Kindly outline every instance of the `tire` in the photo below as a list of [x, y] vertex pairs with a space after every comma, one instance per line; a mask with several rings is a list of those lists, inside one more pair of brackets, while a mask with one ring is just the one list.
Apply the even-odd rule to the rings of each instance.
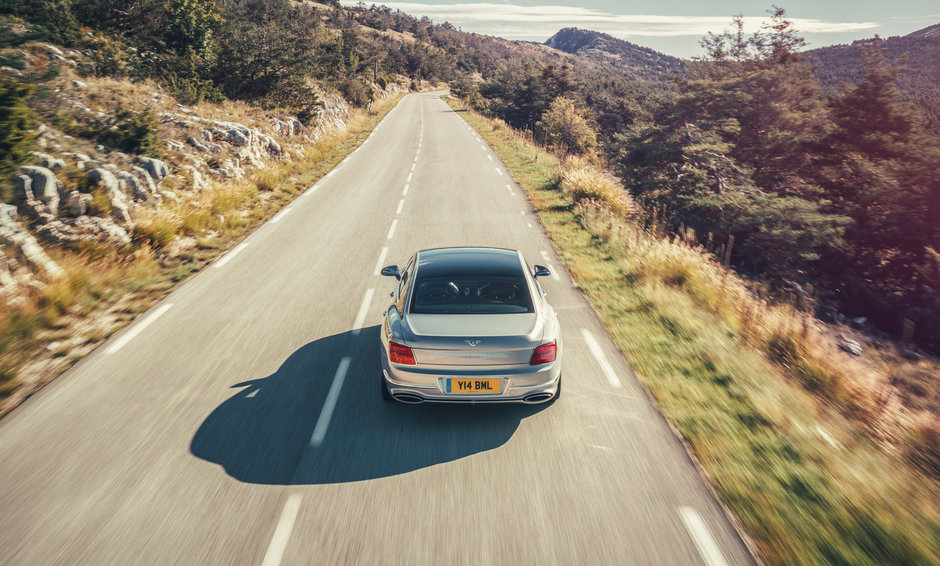
[[394, 401], [394, 399], [391, 395], [388, 389], [387, 383], [383, 376], [380, 376], [381, 386], [382, 400], [389, 402]]

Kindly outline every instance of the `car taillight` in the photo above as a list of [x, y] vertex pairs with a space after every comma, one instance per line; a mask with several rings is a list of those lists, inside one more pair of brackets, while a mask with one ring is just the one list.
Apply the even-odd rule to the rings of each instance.
[[394, 363], [410, 365], [417, 365], [412, 351], [409, 347], [390, 341], [389, 344], [389, 358], [390, 362]]
[[554, 341], [549, 343], [543, 344], [535, 348], [530, 361], [530, 365], [536, 365], [555, 361], [556, 357], [556, 344]]

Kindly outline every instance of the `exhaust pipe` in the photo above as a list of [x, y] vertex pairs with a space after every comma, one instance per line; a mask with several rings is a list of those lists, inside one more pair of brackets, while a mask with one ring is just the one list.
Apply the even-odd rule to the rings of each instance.
[[394, 393], [393, 398], [400, 402], [408, 404], [421, 404], [424, 400], [423, 398], [417, 395], [410, 393]]
[[553, 396], [549, 393], [534, 393], [523, 398], [523, 402], [529, 404], [541, 403], [550, 400]]

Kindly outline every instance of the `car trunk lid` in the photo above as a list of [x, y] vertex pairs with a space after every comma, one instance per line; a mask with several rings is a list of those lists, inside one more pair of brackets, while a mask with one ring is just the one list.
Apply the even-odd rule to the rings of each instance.
[[418, 364], [466, 366], [492, 366], [529, 364], [533, 349], [539, 344], [542, 330], [538, 315], [534, 313], [519, 314], [473, 315], [443, 315], [409, 314], [408, 321], [412, 336], [409, 342]]

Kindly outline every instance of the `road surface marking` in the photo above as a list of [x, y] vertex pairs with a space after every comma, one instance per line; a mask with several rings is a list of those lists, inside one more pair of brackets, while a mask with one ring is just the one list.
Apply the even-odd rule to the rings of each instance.
[[270, 223], [276, 223], [282, 218], [288, 214], [292, 209], [292, 207], [287, 207], [279, 213], [273, 217], [270, 221]]
[[588, 330], [582, 328], [582, 334], [591, 352], [597, 360], [606, 376], [611, 386], [615, 388], [621, 388], [622, 384], [611, 366], [597, 341]]
[[113, 354], [119, 350], [173, 306], [171, 302], [161, 306], [143, 320], [136, 324], [129, 330], [121, 336], [106, 350], [106, 354]]
[[383, 264], [385, 262], [389, 249], [388, 247], [383, 247], [378, 260], [376, 264], [375, 273], [380, 274], [382, 268], [384, 267]]
[[389, 240], [393, 238], [396, 229], [398, 224], [398, 219], [394, 219], [392, 223], [389, 231], [387, 235], [387, 239]]
[[290, 495], [285, 505], [271, 541], [267, 551], [263, 560], [262, 566], [279, 566], [282, 559], [294, 524], [302, 501], [302, 497], [298, 492]]
[[341, 361], [328, 394], [310, 441], [310, 447], [313, 448], [320, 446], [324, 440], [326, 432], [347, 372], [351, 362], [351, 357], [344, 357]]
[[493, 161], [493, 159], [492, 155], [489, 155], [488, 153], [487, 157], [488, 157], [490, 161]]
[[413, 176], [413, 172], [410, 172], [408, 178], [407, 177], [407, 182], [411, 183], [409, 182], [412, 180]]
[[355, 321], [353, 327], [352, 335], [357, 336], [361, 331], [362, 325], [363, 325], [375, 291], [375, 288], [369, 288], [365, 294]]
[[680, 507], [679, 512], [685, 526], [693, 540], [699, 552], [707, 566], [728, 566], [717, 544], [704, 521], [698, 512], [689, 507]]
[[248, 246], [248, 242], [243, 242], [235, 247], [222, 258], [218, 261], [214, 263], [212, 267], [216, 269], [223, 267], [227, 263], [234, 257], [242, 251]]
[[344, 164], [348, 162], [349, 160], [349, 156], [348, 156], [342, 160], [342, 164]]
[[416, 166], [416, 163], [417, 159], [415, 159], [415, 163], [414, 161], [411, 167], [410, 172], [413, 172]]
[[336, 170], [331, 170], [326, 176], [326, 178], [328, 178], [334, 175], [335, 171]]
[[521, 215], [525, 215], [526, 213], [527, 212], [523, 209], [519, 212], [521, 212]]
[[541, 255], [546, 263], [547, 267], [550, 269], [552, 278], [559, 282], [560, 276], [557, 272], [555, 268], [551, 263], [547, 251], [540, 251]]
[[499, 176], [503, 176], [503, 175], [502, 171], [498, 168], [495, 169]]
[[404, 199], [401, 199], [399, 202], [396, 212], [396, 214], [401, 214], [403, 207], [404, 203]]
[[487, 147], [483, 144], [481, 142], [480, 146], [482, 150], [483, 149], [485, 152], [487, 149]]
[[527, 226], [528, 228], [532, 228], [534, 226], [531, 223], [527, 222]]
[[409, 183], [406, 183], [402, 193], [403, 196], [407, 195], [410, 185]]

